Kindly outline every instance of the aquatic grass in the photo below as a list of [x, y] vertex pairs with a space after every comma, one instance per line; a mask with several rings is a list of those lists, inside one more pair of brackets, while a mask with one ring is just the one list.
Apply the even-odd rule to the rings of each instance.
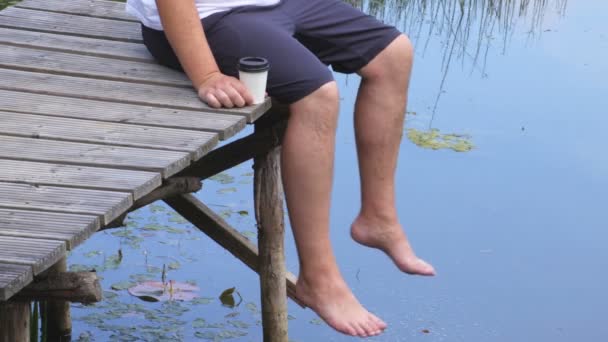
[[544, 16], [550, 8], [564, 16], [568, 0], [343, 0], [359, 9], [384, 21], [395, 25], [410, 37], [419, 53], [424, 55], [431, 41], [438, 39], [442, 42], [441, 51], [442, 60], [440, 65], [442, 76], [431, 112], [431, 117], [428, 123], [428, 130], [432, 128], [439, 103], [445, 88], [446, 80], [454, 60], [458, 60], [463, 68], [468, 65], [472, 73], [477, 72], [486, 78], [487, 58], [491, 48], [498, 48], [504, 54], [514, 34], [520, 26], [524, 25], [524, 30], [530, 39], [540, 36], [544, 31]]
[[0, 10], [1, 10], [9, 6], [12, 6], [21, 1], [19, 0], [0, 0]]

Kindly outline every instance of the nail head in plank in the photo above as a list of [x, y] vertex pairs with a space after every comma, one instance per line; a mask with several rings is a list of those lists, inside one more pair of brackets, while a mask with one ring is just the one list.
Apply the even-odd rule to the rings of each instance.
[[192, 110], [182, 110], [91, 100], [27, 93], [15, 91], [0, 90], [0, 110], [5, 110], [44, 115], [76, 118], [87, 120], [127, 123], [132, 124], [203, 131], [217, 132], [222, 140], [233, 136], [245, 127], [247, 121], [243, 116], [220, 113], [207, 112]]
[[0, 208], [0, 236], [6, 236], [21, 237], [52, 240], [58, 240], [66, 242], [67, 249], [71, 250], [82, 243], [101, 227], [99, 216], [85, 215], [62, 213], [45, 212], [32, 210], [21, 210]]
[[128, 193], [85, 189], [56, 187], [48, 186], [36, 186], [28, 184], [10, 183], [4, 183], [0, 182], [0, 207], [7, 208], [37, 210], [51, 212], [57, 212], [90, 215], [95, 215], [101, 217], [101, 224], [104, 225], [110, 222], [128, 210], [132, 206], [133, 202], [132, 196]]
[[27, 265], [4, 263], [0, 262], [0, 301], [6, 301], [23, 288], [33, 281], [32, 267]]
[[27, 265], [31, 266], [33, 271], [34, 276], [44, 271], [54, 264], [66, 254], [66, 247], [63, 241], [14, 237], [4, 236], [0, 236], [0, 262], [5, 263]]
[[217, 133], [200, 132], [167, 128], [150, 127], [124, 124], [66, 118], [44, 116], [29, 114], [4, 112], [0, 111], [0, 134], [27, 137], [34, 137], [54, 140], [93, 143], [105, 145], [135, 147], [172, 151], [189, 152], [194, 160], [198, 159], [211, 150], [219, 141]]
[[192, 88], [191, 82], [184, 73], [154, 63], [131, 61], [102, 57], [98, 57], [39, 49], [32, 47], [22, 47], [7, 45], [0, 45], [0, 66], [5, 68], [28, 71], [50, 73], [122, 81]]
[[29, 161], [33, 161], [86, 166], [103, 167], [160, 172], [166, 178], [186, 168], [190, 163], [191, 159], [188, 153], [181, 152], [110, 146], [84, 143], [66, 142], [32, 138], [24, 138], [0, 135], [0, 158]]
[[58, 33], [84, 37], [142, 43], [141, 24], [133, 22], [114, 20], [59, 13], [47, 12], [14, 7], [10, 7], [0, 11], [0, 27], [23, 29], [33, 31], [53, 33]]
[[162, 184], [162, 178], [159, 173], [127, 170], [48, 163], [33, 162], [5, 159], [0, 159], [0, 182], [23, 183], [34, 185], [41, 185], [71, 187], [99, 190], [130, 192], [136, 200], [151, 192]]
[[[125, 82], [104, 80], [39, 73], [5, 69], [0, 69], [0, 78], [6, 81], [0, 85], [0, 89], [22, 91], [42, 94], [64, 96], [88, 99], [170, 108], [192, 110], [203, 110], [208, 111], [212, 109], [202, 102], [195, 91], [191, 89]], [[271, 102], [268, 97], [265, 102], [261, 104], [240, 108], [229, 108], [213, 109], [214, 112], [225, 113], [247, 116], [249, 122], [253, 122], [270, 108]]]
[[151, 63], [155, 63], [154, 59], [143, 44], [80, 37], [49, 33], [28, 31], [26, 30], [3, 28], [0, 31], [0, 43], [15, 46], [30, 47], [90, 56], [105, 57]]
[[126, 13], [124, 2], [96, 0], [71, 0], [67, 1], [47, 0], [26, 0], [17, 4], [17, 7], [50, 11], [62, 13], [73, 14], [119, 20], [138, 21], [133, 17]]

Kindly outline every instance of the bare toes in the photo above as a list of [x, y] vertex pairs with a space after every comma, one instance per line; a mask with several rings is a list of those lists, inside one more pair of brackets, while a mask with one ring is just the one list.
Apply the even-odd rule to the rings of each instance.
[[373, 314], [370, 313], [370, 317], [372, 320], [380, 330], [382, 330], [386, 329], [387, 325], [385, 322]]
[[367, 335], [370, 336], [376, 335], [377, 328], [375, 322], [374, 322], [368, 318], [367, 321], [364, 322], [364, 328]]
[[332, 322], [328, 321], [327, 323], [332, 327], [333, 327], [337, 330], [345, 334], [352, 336], [357, 336], [357, 332], [355, 328], [351, 325], [347, 323], [345, 324], [336, 324], [336, 322]]
[[361, 324], [357, 322], [353, 322], [352, 325], [353, 329], [355, 329], [356, 333], [356, 335], [362, 337], [366, 337], [367, 335], [364, 329], [361, 325]]

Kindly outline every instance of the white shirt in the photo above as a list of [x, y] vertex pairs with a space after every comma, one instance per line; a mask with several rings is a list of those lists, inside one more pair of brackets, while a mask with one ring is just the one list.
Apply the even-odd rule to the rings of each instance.
[[[195, 0], [197, 10], [201, 19], [215, 13], [229, 10], [236, 7], [250, 5], [261, 6], [265, 6], [277, 4], [280, 0]], [[158, 30], [163, 30], [155, 0], [127, 0], [126, 7], [126, 11], [137, 18], [141, 23], [150, 28]]]

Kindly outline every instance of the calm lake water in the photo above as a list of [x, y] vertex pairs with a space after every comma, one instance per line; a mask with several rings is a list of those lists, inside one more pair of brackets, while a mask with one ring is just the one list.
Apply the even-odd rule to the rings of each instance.
[[[402, 145], [398, 173], [398, 203], [400, 216], [418, 253], [436, 266], [439, 275], [432, 279], [401, 275], [383, 254], [353, 244], [347, 231], [358, 210], [359, 186], [351, 116], [359, 77], [335, 74], [342, 91], [342, 101], [332, 213], [332, 239], [343, 274], [361, 301], [390, 324], [388, 331], [373, 341], [507, 341], [608, 341], [608, 248], [607, 210], [608, 162], [605, 133], [608, 126], [608, 2], [601, 0], [526, 1], [527, 6], [503, 0], [501, 9], [487, 11], [488, 1], [465, 1], [462, 10], [458, 1], [429, 4], [423, 13], [422, 1], [358, 2], [365, 10], [395, 24], [412, 37], [417, 49], [408, 110], [412, 112], [405, 129], [438, 129], [441, 133], [468, 134], [475, 149], [462, 153], [422, 148], [405, 139]], [[256, 275], [160, 203], [130, 214], [127, 228], [99, 233], [71, 254], [69, 261], [74, 269], [96, 267], [103, 278], [105, 301], [88, 307], [73, 305], [74, 341], [176, 341], [219, 340], [261, 341], [259, 285]], [[199, 196], [247, 236], [255, 240], [250, 162], [205, 183]], [[160, 280], [163, 264], [169, 267], [167, 279], [198, 284], [202, 298], [190, 303], [146, 303], [119, 289], [142, 279]], [[321, 323], [314, 313], [289, 302], [290, 336], [295, 341], [351, 341]], [[236, 287], [243, 301], [235, 308], [224, 307], [218, 297], [227, 288]], [[297, 274], [297, 262], [293, 240], [289, 232], [286, 244], [289, 270]], [[119, 248], [123, 255], [121, 262], [116, 257]]]

